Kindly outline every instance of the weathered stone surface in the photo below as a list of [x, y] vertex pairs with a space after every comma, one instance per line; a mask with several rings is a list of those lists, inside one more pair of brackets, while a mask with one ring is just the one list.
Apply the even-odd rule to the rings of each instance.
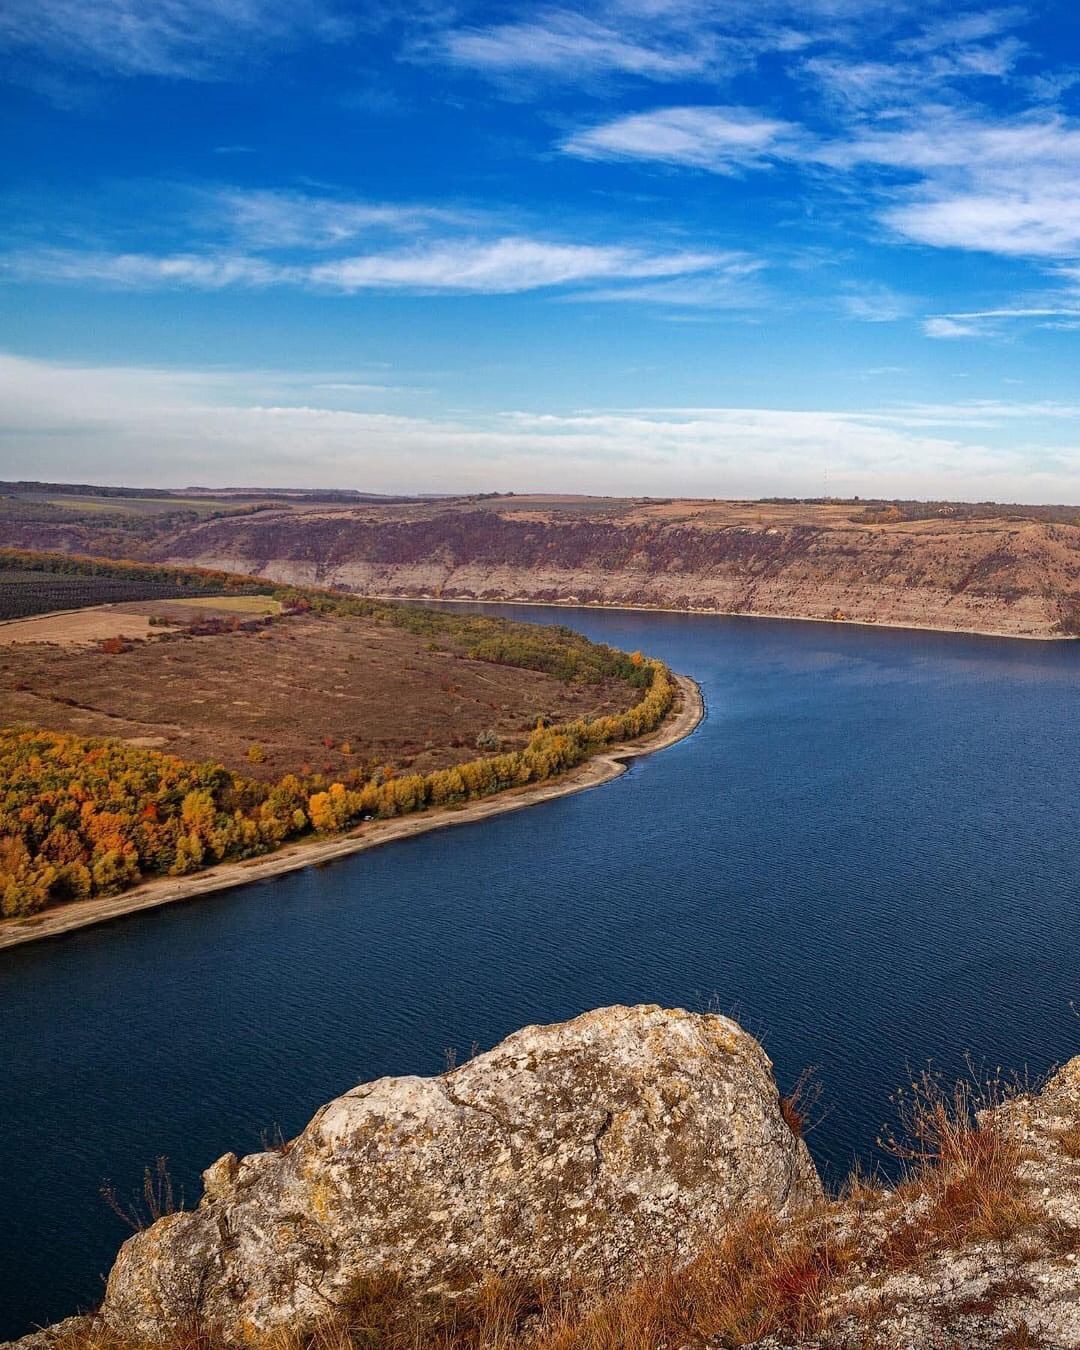
[[90, 1316], [72, 1316], [50, 1326], [31, 1333], [13, 1342], [6, 1342], [0, 1345], [0, 1350], [54, 1350], [58, 1346], [76, 1344], [92, 1345], [97, 1319]]
[[[895, 1270], [873, 1258], [889, 1236], [918, 1218], [918, 1199], [894, 1205], [885, 1191], [860, 1218], [860, 1254], [851, 1273], [828, 1294], [829, 1332], [821, 1338], [797, 1342], [797, 1350], [984, 1350], [988, 1347], [1043, 1347], [1047, 1350], [1080, 1350], [1080, 1157], [1076, 1132], [1080, 1126], [1080, 1057], [1074, 1057], [1036, 1094], [1019, 1096], [981, 1114], [981, 1127], [1003, 1131], [1021, 1144], [1019, 1183], [1033, 1217], [1014, 1234], [1002, 1239], [956, 1242], [909, 1269]], [[758, 1343], [758, 1350], [795, 1350], [795, 1341], [770, 1339]]]
[[643, 1006], [603, 1008], [561, 1025], [527, 1027], [459, 1069], [438, 1078], [399, 1077], [364, 1084], [324, 1107], [286, 1151], [220, 1159], [205, 1173], [206, 1192], [197, 1210], [167, 1217], [125, 1243], [109, 1279], [102, 1317], [118, 1330], [152, 1339], [195, 1313], [239, 1341], [277, 1326], [300, 1327], [326, 1314], [357, 1275], [401, 1272], [419, 1288], [451, 1292], [468, 1286], [487, 1271], [551, 1279], [626, 1278], [648, 1263], [687, 1254], [748, 1205], [765, 1205], [783, 1214], [819, 1196], [820, 1182], [806, 1149], [782, 1120], [770, 1063], [759, 1044], [728, 1018]]

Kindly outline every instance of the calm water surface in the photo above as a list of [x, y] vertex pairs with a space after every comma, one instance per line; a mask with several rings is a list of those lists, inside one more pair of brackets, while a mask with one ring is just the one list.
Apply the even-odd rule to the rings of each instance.
[[561, 1019], [601, 1004], [646, 1001], [731, 1011], [764, 1040], [786, 1084], [808, 1063], [819, 1066], [828, 1112], [809, 1141], [822, 1167], [841, 1175], [856, 1155], [873, 1160], [875, 1136], [908, 1065], [961, 1066], [964, 1050], [991, 1064], [1041, 1071], [1080, 1048], [1080, 1026], [1069, 1005], [1080, 993], [1076, 771], [1080, 760], [1080, 644], [1040, 644], [766, 621], [508, 607], [506, 613], [546, 622], [570, 620], [590, 636], [661, 656], [703, 684], [709, 718], [688, 742], [636, 763], [625, 777], [598, 789], [477, 825], [455, 828], [207, 900], [139, 916], [0, 956], [0, 1243], [0, 1339], [95, 1301], [123, 1229], [97, 1195], [107, 1177], [124, 1193], [137, 1188], [143, 1164], [164, 1153], [194, 1202], [200, 1170], [226, 1150], [257, 1150], [261, 1131], [297, 1132], [321, 1102], [377, 1074], [440, 1071], [447, 1047], [488, 1046], [525, 1022]]

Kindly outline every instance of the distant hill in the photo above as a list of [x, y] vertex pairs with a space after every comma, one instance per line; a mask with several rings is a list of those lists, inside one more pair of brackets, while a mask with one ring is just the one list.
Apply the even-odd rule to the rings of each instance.
[[363, 594], [644, 607], [838, 620], [1037, 637], [1080, 633], [1080, 507], [904, 501], [775, 500], [755, 502], [519, 495], [392, 500], [314, 493], [200, 497], [177, 494], [130, 497], [38, 484], [0, 499], [0, 544], [187, 563], [265, 576], [285, 583], [329, 585]]

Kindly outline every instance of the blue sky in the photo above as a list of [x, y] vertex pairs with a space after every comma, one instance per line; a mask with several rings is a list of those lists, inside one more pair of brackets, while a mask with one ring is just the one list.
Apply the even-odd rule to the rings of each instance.
[[1067, 3], [979, 6], [891, 0], [599, 0], [586, 6], [444, 3], [346, 5], [323, 0], [8, 0], [0, 17], [5, 136], [0, 274], [0, 437], [4, 476], [170, 484], [338, 485], [380, 491], [543, 490], [724, 496], [831, 493], [1080, 501], [1080, 21]]

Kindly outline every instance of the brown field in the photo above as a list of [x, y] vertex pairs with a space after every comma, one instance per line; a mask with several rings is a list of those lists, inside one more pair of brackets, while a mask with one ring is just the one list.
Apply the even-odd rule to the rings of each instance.
[[[568, 684], [543, 673], [471, 660], [451, 638], [440, 639], [437, 650], [425, 639], [365, 619], [297, 615], [260, 629], [189, 637], [146, 626], [146, 639], [112, 655], [92, 646], [31, 644], [0, 646], [0, 724], [18, 724], [84, 735], [117, 737], [194, 760], [216, 760], [232, 769], [268, 780], [305, 769], [345, 779], [352, 771], [365, 776], [384, 763], [423, 772], [477, 757], [477, 736], [492, 728], [508, 749], [523, 746], [539, 715], [557, 721], [627, 709], [640, 697], [637, 690], [617, 679], [591, 685]], [[152, 602], [122, 607], [158, 615], [189, 607], [188, 602]], [[103, 637], [123, 632], [112, 609]], [[98, 610], [56, 616], [77, 629], [81, 616]]]
[[179, 625], [210, 618], [253, 617], [281, 612], [280, 602], [267, 596], [206, 597], [114, 603], [8, 621], [0, 622], [0, 646], [36, 644], [55, 644], [63, 647], [91, 646], [114, 636], [136, 642], [159, 635], [150, 622], [151, 617], [166, 617]]
[[149, 621], [150, 610], [138, 614], [133, 605], [101, 605], [83, 609], [43, 615], [0, 623], [0, 647], [43, 644], [67, 647], [90, 646], [116, 635], [131, 640], [142, 640], [152, 632]]

